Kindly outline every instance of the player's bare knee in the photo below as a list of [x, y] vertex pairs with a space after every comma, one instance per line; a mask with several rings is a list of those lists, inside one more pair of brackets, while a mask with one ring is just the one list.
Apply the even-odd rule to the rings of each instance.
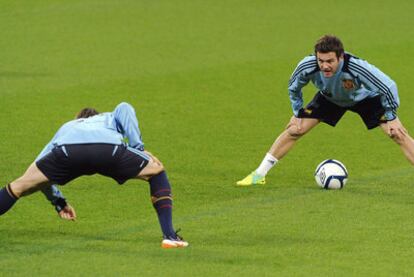
[[162, 172], [163, 170], [164, 172], [164, 166], [160, 163], [154, 163], [155, 165], [154, 170], [154, 174], [152, 175], [156, 175]]
[[306, 133], [302, 130], [304, 129], [299, 129], [295, 126], [290, 126], [287, 130], [288, 135], [293, 139], [298, 139], [304, 135]]
[[157, 175], [163, 171], [164, 171], [164, 166], [159, 162], [154, 161], [156, 160], [151, 159], [148, 163], [146, 167], [139, 173], [138, 178], [145, 179], [143, 180], [147, 180], [153, 176]]

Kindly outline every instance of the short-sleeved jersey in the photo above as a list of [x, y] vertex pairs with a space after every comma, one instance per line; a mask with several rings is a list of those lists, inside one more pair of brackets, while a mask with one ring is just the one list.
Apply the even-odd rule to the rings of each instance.
[[385, 119], [390, 120], [396, 118], [396, 111], [399, 105], [399, 100], [397, 86], [393, 80], [377, 68], [366, 61], [358, 58], [348, 53], [344, 53], [344, 58], [339, 64], [337, 71], [332, 77], [325, 78], [318, 65], [316, 55], [307, 56], [299, 62], [290, 79], [288, 87], [293, 113], [297, 116], [299, 111], [303, 106], [302, 88], [311, 81], [319, 90], [326, 99], [342, 107], [349, 107], [368, 97], [381, 96], [381, 103], [385, 110]]

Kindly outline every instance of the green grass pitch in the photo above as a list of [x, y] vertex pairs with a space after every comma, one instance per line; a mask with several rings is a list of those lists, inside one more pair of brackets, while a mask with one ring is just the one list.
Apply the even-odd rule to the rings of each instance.
[[[149, 199], [148, 184], [136, 180], [119, 187], [110, 179], [97, 176], [80, 178], [61, 189], [78, 212], [77, 222], [66, 222], [59, 219], [40, 193], [20, 200], [11, 211], [0, 218], [0, 275], [5, 276], [369, 276], [414, 276], [413, 169], [393, 143], [379, 130], [367, 132], [357, 115], [347, 114], [336, 128], [321, 125], [300, 141], [295, 149], [270, 172], [267, 185], [253, 188], [238, 188], [233, 185], [257, 166], [279, 132], [284, 128], [291, 114], [286, 84], [297, 62], [312, 51], [313, 43], [324, 33], [334, 33], [343, 40], [346, 50], [369, 61], [391, 76], [398, 84], [401, 102], [399, 116], [407, 128], [414, 133], [412, 84], [414, 47], [414, 3], [409, 1], [321, 1], [214, 0], [152, 1], [105, 0], [39, 1], [7, 0], [0, 3], [0, 181], [2, 186], [20, 176], [61, 124], [73, 118], [76, 112], [86, 106], [94, 106], [100, 111], [110, 111], [121, 101], [131, 102], [136, 108], [147, 149], [157, 155], [165, 165], [173, 186], [174, 198], [174, 222], [191, 245], [188, 249], [166, 250], [160, 248], [160, 229]], [[313, 169], [325, 158], [339, 159], [351, 172], [347, 187], [341, 191], [325, 191], [318, 188], [313, 180]], [[315, 90], [310, 85], [305, 91], [305, 100], [310, 100]]]

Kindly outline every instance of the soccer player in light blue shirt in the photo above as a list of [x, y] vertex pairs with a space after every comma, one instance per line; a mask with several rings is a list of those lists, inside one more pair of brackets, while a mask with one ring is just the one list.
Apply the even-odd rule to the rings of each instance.
[[94, 109], [85, 109], [80, 112], [79, 118], [65, 123], [58, 131], [23, 175], [0, 190], [0, 215], [6, 213], [15, 203], [21, 197], [36, 191], [41, 190], [56, 208], [60, 217], [69, 220], [76, 220], [76, 213], [73, 207], [68, 204], [56, 185], [64, 185], [74, 179], [83, 175], [101, 174], [112, 178], [121, 184], [130, 179], [141, 179], [149, 182], [150, 188], [151, 201], [156, 211], [163, 235], [161, 246], [165, 248], [180, 248], [187, 247], [188, 243], [181, 238], [173, 228], [172, 219], [172, 200], [171, 187], [162, 163], [153, 155], [145, 150], [134, 108], [129, 103], [120, 103], [113, 112], [98, 114]]
[[[236, 184], [240, 186], [248, 186], [258, 184], [265, 184], [265, 177], [270, 169], [292, 149], [298, 139], [304, 135], [322, 121], [334, 127], [346, 111], [357, 112], [369, 130], [379, 126], [395, 142], [399, 145], [407, 159], [414, 165], [414, 141], [397, 116], [397, 109], [400, 103], [396, 84], [390, 77], [368, 62], [345, 52], [341, 41], [337, 37], [330, 35], [325, 35], [318, 40], [315, 46], [314, 55], [308, 56], [299, 62], [288, 83], [288, 88], [293, 114], [286, 128], [275, 141], [257, 169]], [[319, 90], [311, 101], [305, 108], [303, 105], [302, 90], [310, 81]]]
[[[149, 156], [142, 152], [144, 148], [138, 123], [134, 110], [128, 103], [122, 103], [117, 106], [113, 112], [99, 113], [95, 110], [90, 108], [86, 108], [81, 111], [75, 120], [70, 121], [64, 124], [58, 131], [51, 140], [44, 148], [38, 156], [35, 161], [39, 160], [52, 151], [53, 148], [63, 145], [100, 143], [117, 145], [124, 144], [126, 140], [129, 140], [129, 146], [140, 151], [136, 151], [149, 160]], [[49, 201], [53, 204], [61, 217], [72, 219], [76, 214], [65, 213], [61, 204], [60, 206], [61, 199], [65, 199], [63, 195], [55, 185], [50, 185], [41, 187], [41, 190]], [[87, 116], [83, 115], [86, 111]]]

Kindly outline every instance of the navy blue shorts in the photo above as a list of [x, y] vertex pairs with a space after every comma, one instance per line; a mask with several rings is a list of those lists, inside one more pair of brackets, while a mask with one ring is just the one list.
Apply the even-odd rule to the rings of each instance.
[[136, 177], [139, 173], [149, 162], [149, 157], [143, 152], [123, 145], [101, 144], [75, 144], [69, 145], [57, 146], [49, 153], [35, 163], [42, 173], [52, 182], [56, 184], [63, 185], [78, 177], [85, 175], [101, 174], [112, 178], [121, 184], [130, 179]]
[[334, 127], [340, 119], [341, 119], [345, 112], [349, 110], [358, 114], [362, 119], [368, 130], [369, 129], [373, 129], [383, 123], [387, 122], [384, 117], [385, 111], [381, 103], [380, 96], [365, 99], [350, 107], [342, 107], [335, 104], [326, 99], [319, 91], [307, 106], [299, 111], [298, 118], [313, 118], [318, 119]]

